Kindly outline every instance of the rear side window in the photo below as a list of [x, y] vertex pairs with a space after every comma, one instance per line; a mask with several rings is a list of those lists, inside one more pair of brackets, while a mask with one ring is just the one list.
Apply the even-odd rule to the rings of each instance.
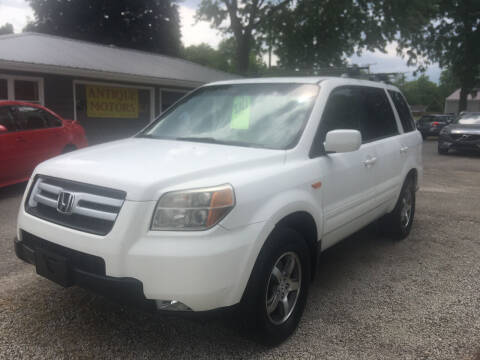
[[62, 121], [53, 115], [43, 110], [40, 111], [44, 114], [45, 121], [46, 120], [47, 127], [58, 127], [62, 125]]
[[19, 130], [29, 130], [42, 129], [48, 127], [46, 119], [44, 115], [43, 110], [33, 107], [23, 106], [18, 106], [14, 112], [16, 125]]
[[362, 110], [360, 123], [361, 127], [362, 139], [364, 143], [380, 139], [398, 134], [398, 129], [394, 114], [385, 92], [382, 88], [364, 87], [362, 95]]
[[413, 118], [411, 114], [410, 109], [404, 98], [401, 93], [392, 90], [388, 90], [389, 93], [396, 108], [398, 114], [400, 118], [404, 131], [405, 132], [410, 132], [415, 130], [415, 126]]

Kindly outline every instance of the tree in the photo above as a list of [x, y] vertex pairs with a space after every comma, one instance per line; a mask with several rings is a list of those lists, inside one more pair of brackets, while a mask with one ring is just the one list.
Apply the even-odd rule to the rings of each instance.
[[[236, 70], [236, 50], [235, 39], [230, 37], [222, 40], [217, 49], [216, 49], [205, 43], [198, 45], [192, 45], [183, 49], [182, 52], [182, 57], [188, 60], [223, 71], [234, 73]], [[259, 55], [254, 51], [251, 52], [249, 64], [249, 73], [260, 73], [266, 67]]]
[[447, 69], [442, 71], [440, 75], [439, 86], [439, 90], [440, 96], [444, 99], [450, 95], [456, 90], [460, 88], [460, 84], [459, 80], [458, 80], [450, 69]]
[[203, 65], [218, 69], [224, 71], [231, 71], [231, 66], [227, 57], [223, 55], [220, 51], [213, 48], [209, 45], [205, 43], [198, 45], [194, 45], [184, 48], [182, 52], [183, 57], [186, 59], [197, 63]]
[[282, 9], [276, 13], [272, 22], [275, 51], [279, 59], [279, 65], [284, 68], [305, 72], [316, 73], [317, 70], [325, 67], [342, 66], [346, 65], [346, 58], [356, 52], [360, 52], [361, 48], [374, 49], [383, 49], [387, 43], [388, 39], [382, 32], [382, 24], [373, 5], [381, 1], [329, 0], [297, 0], [294, 6]]
[[[448, 68], [459, 82], [461, 90], [460, 94], [459, 111], [465, 110], [467, 105], [467, 97], [479, 80], [480, 74], [480, 18], [480, 0], [425, 0], [421, 2], [409, 0], [399, 5], [398, 2], [390, 1], [391, 10], [396, 6], [401, 6], [404, 12], [402, 16], [402, 26], [398, 27], [398, 35], [399, 47], [406, 50], [410, 63], [417, 64], [420, 68], [432, 62], [438, 62], [442, 68]], [[410, 6], [414, 7], [423, 6], [423, 15], [412, 19], [408, 17]]]
[[178, 9], [175, 0], [106, 0], [102, 1], [92, 0], [27, 0], [34, 11], [35, 20], [27, 25], [26, 30], [39, 32], [95, 42], [173, 55], [178, 55], [180, 48], [180, 30]]
[[15, 31], [14, 30], [12, 24], [8, 23], [7, 23], [2, 26], [0, 26], [0, 35], [11, 34]]
[[400, 88], [411, 105], [423, 105], [427, 106], [427, 111], [435, 111], [437, 112], [442, 111], [444, 99], [440, 94], [440, 90], [438, 86], [433, 82], [429, 80], [428, 76], [422, 74], [415, 80], [405, 82]]
[[[264, 35], [262, 29], [268, 18], [277, 11], [286, 6], [291, 0], [202, 0], [197, 11], [197, 19], [211, 22], [213, 27], [221, 30], [226, 34], [232, 34], [235, 42], [235, 51], [236, 69], [238, 73], [244, 74], [249, 73], [251, 61], [251, 55], [254, 48], [262, 42], [260, 38]], [[229, 25], [226, 24], [228, 18]]]

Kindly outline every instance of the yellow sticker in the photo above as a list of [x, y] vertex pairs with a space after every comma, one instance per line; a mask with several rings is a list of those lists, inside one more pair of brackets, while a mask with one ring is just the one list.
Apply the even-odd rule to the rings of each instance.
[[239, 96], [234, 98], [233, 102], [232, 111], [231, 123], [230, 124], [231, 129], [237, 129], [244, 130], [249, 128], [251, 107], [251, 100], [250, 96]]
[[86, 85], [87, 117], [92, 118], [138, 118], [139, 114], [139, 101], [138, 90], [133, 88], [106, 86]]

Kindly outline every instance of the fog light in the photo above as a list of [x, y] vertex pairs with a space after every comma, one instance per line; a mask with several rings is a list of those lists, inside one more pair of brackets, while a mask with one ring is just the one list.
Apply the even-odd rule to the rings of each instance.
[[174, 300], [156, 300], [157, 309], [159, 310], [176, 311], [191, 311], [193, 310], [181, 302]]

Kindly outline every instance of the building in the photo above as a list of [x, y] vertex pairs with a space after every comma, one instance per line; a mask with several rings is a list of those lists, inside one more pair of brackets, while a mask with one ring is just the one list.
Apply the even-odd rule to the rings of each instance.
[[[445, 99], [445, 103], [444, 112], [447, 113], [453, 113], [458, 114], [460, 95], [460, 89], [458, 89]], [[480, 88], [476, 88], [473, 92], [468, 95], [467, 100], [467, 107], [466, 111], [480, 112]]]
[[64, 118], [78, 120], [85, 128], [88, 140], [92, 144], [124, 137], [132, 135], [150, 122], [160, 113], [188, 92], [201, 85], [213, 81], [231, 79], [233, 75], [219, 71], [182, 59], [146, 52], [97, 44], [55, 36], [35, 33], [16, 34], [0, 36], [0, 100], [20, 100], [42, 104], [56, 112]]

